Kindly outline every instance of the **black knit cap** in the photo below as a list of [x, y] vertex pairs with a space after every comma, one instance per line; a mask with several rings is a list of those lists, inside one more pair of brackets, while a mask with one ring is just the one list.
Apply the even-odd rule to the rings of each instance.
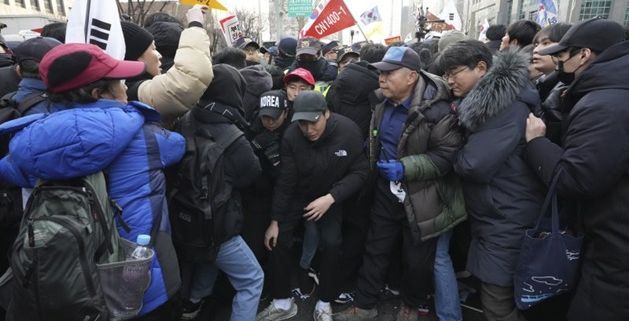
[[138, 60], [147, 49], [152, 43], [154, 39], [153, 35], [143, 28], [137, 24], [125, 21], [121, 21], [121, 24], [125, 42], [126, 50], [125, 56], [124, 60]]

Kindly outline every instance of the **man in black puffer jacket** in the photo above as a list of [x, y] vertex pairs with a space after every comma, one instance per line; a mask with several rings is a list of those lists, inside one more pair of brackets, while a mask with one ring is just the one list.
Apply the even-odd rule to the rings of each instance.
[[562, 81], [571, 84], [565, 95], [561, 147], [544, 137], [545, 127], [540, 119], [529, 115], [526, 131], [528, 162], [545, 184], [549, 184], [554, 175], [559, 174], [556, 193], [578, 205], [578, 211], [571, 213], [578, 217], [585, 234], [581, 253], [582, 263], [579, 282], [567, 318], [572, 321], [601, 320], [614, 321], [629, 320], [629, 306], [626, 299], [629, 295], [629, 215], [629, 109], [627, 105], [629, 94], [629, 79], [626, 74], [629, 64], [629, 41], [624, 41], [624, 30], [618, 23], [602, 19], [591, 19], [573, 25], [557, 44], [541, 50], [540, 54], [553, 55]]
[[295, 98], [293, 122], [285, 132], [281, 145], [281, 164], [280, 173], [275, 187], [272, 209], [272, 221], [265, 234], [265, 245], [270, 252], [271, 294], [274, 299], [267, 308], [258, 315], [257, 321], [284, 320], [297, 314], [297, 305], [291, 300], [290, 285], [290, 249], [295, 228], [305, 219], [307, 224], [313, 225], [319, 238], [320, 260], [320, 288], [314, 314], [315, 321], [330, 320], [332, 311], [329, 303], [336, 298], [337, 286], [335, 278], [340, 254], [341, 234], [342, 204], [354, 194], [358, 192], [366, 180], [368, 169], [368, 163], [363, 151], [361, 137], [357, 126], [346, 117], [332, 113], [328, 109], [322, 94], [314, 91], [303, 91]]
[[[263, 272], [254, 255], [250, 249], [239, 235], [242, 228], [243, 217], [241, 199], [239, 190], [251, 184], [261, 172], [260, 164], [245, 136], [241, 136], [225, 149], [223, 163], [226, 188], [231, 189], [231, 197], [220, 210], [214, 212], [214, 223], [213, 236], [215, 244], [220, 244], [216, 258], [213, 262], [195, 262], [186, 267], [182, 263], [182, 271], [191, 273], [189, 302], [184, 306], [184, 316], [193, 319], [201, 306], [202, 299], [211, 294], [218, 269], [226, 273], [236, 292], [233, 302], [232, 313], [232, 320], [254, 320], [263, 283]], [[213, 67], [214, 79], [201, 98], [198, 106], [191, 110], [196, 119], [204, 124], [217, 141], [221, 140], [220, 136], [230, 132], [227, 127], [235, 125], [241, 128], [245, 122], [243, 116], [243, 98], [246, 88], [246, 83], [239, 71], [229, 65], [219, 64]]]

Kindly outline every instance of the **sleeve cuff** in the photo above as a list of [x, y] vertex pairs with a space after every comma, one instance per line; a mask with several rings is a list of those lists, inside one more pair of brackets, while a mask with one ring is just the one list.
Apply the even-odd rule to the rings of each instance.
[[563, 153], [563, 149], [550, 141], [547, 137], [538, 137], [528, 142], [527, 147], [527, 155], [529, 164], [538, 176], [543, 180], [546, 185], [550, 184], [556, 167], [560, 161]]

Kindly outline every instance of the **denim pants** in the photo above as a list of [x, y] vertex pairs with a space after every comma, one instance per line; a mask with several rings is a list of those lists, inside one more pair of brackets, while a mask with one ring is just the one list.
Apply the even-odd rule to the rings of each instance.
[[435, 308], [437, 317], [441, 321], [462, 321], [462, 315], [457, 282], [449, 252], [449, 246], [451, 237], [453, 232], [450, 230], [440, 235], [437, 242], [434, 267], [435, 297]]
[[219, 269], [226, 274], [230, 282], [236, 291], [232, 304], [232, 314], [230, 320], [235, 321], [251, 321], [255, 320], [264, 280], [264, 274], [260, 266], [253, 253], [240, 236], [235, 236], [230, 239], [221, 245], [215, 261], [213, 262], [207, 262], [195, 263], [195, 268], [190, 296], [192, 300], [197, 299], [201, 299], [211, 294]]
[[302, 252], [300, 260], [300, 267], [306, 270], [310, 268], [312, 260], [316, 254], [319, 246], [319, 233], [316, 221], [304, 221], [304, 231], [302, 248]]

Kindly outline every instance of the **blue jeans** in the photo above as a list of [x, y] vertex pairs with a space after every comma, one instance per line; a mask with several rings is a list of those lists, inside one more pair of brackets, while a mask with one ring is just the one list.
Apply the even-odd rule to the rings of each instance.
[[316, 254], [319, 246], [319, 233], [316, 221], [304, 221], [304, 230], [302, 250], [302, 254], [300, 260], [300, 267], [307, 270], [311, 265], [312, 260]]
[[211, 294], [219, 269], [225, 273], [236, 291], [232, 304], [232, 312], [230, 320], [235, 321], [251, 321], [255, 320], [264, 280], [264, 274], [260, 266], [253, 253], [240, 236], [236, 236], [221, 244], [215, 261], [211, 262], [195, 263], [192, 287], [190, 291], [190, 299], [201, 299]]
[[435, 308], [437, 316], [440, 321], [458, 321], [462, 320], [462, 315], [457, 282], [451, 259], [449, 253], [449, 246], [452, 233], [452, 229], [439, 236], [436, 249], [434, 269], [435, 295]]

